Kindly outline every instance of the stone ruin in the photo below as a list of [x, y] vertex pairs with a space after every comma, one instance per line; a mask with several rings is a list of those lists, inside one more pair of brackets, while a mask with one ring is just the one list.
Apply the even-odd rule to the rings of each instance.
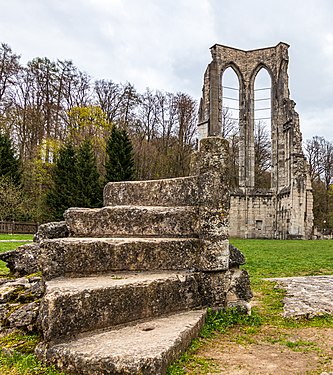
[[[312, 195], [308, 169], [302, 150], [298, 116], [289, 97], [287, 69], [288, 61], [288, 45], [280, 43], [275, 47], [246, 52], [217, 44], [211, 48], [213, 60], [205, 73], [199, 125], [201, 137], [198, 150], [193, 157], [190, 177], [159, 180], [110, 183], [104, 188], [104, 205], [101, 209], [71, 208], [65, 212], [63, 223], [51, 223], [40, 226], [35, 244], [0, 256], [21, 277], [19, 282], [6, 280], [0, 284], [0, 315], [2, 329], [18, 328], [34, 329], [37, 325], [44, 339], [35, 350], [39, 358], [71, 374], [165, 374], [169, 364], [178, 357], [203, 326], [208, 307], [222, 309], [233, 306], [249, 310], [248, 302], [252, 296], [247, 272], [239, 267], [245, 262], [243, 255], [228, 243], [230, 217], [230, 235], [244, 237], [289, 238], [307, 238], [311, 236], [312, 224]], [[266, 68], [272, 78], [272, 149], [271, 188], [265, 191], [256, 189], [254, 169], [254, 79], [261, 68]], [[232, 67], [239, 79], [239, 99], [239, 187], [231, 191], [228, 166], [229, 142], [221, 137], [223, 99], [221, 78], [227, 67]], [[25, 276], [39, 269], [43, 272], [43, 285], [38, 275]], [[38, 261], [33, 268], [30, 260], [36, 257]], [[17, 284], [24, 296], [18, 298]]]
[[[288, 45], [280, 43], [275, 47], [247, 52], [215, 44], [211, 49], [213, 59], [205, 74], [199, 126], [202, 138], [192, 163], [192, 172], [189, 177], [159, 180], [110, 183], [104, 188], [104, 207], [99, 209], [71, 208], [65, 212], [65, 222], [44, 224], [39, 229], [35, 243], [0, 256], [20, 278], [16, 281], [8, 279], [0, 283], [0, 322], [2, 330], [16, 328], [31, 330], [38, 328], [42, 334], [43, 340], [35, 350], [39, 358], [71, 374], [165, 374], [168, 365], [179, 356], [203, 326], [208, 307], [222, 309], [233, 306], [249, 310], [248, 302], [252, 296], [247, 272], [239, 267], [245, 262], [243, 255], [228, 243], [230, 217], [230, 235], [244, 237], [289, 238], [309, 238], [312, 230], [312, 196], [308, 170], [302, 151], [298, 116], [289, 97], [287, 69], [288, 61]], [[271, 189], [256, 191], [254, 169], [254, 116], [253, 111], [254, 81], [257, 73], [263, 67], [269, 71], [272, 81], [272, 152]], [[239, 186], [232, 191], [229, 185], [228, 141], [221, 137], [223, 99], [221, 81], [222, 73], [231, 66], [240, 81], [239, 134]], [[39, 268], [44, 278], [34, 274]]]
[[[312, 209], [313, 203], [312, 190], [308, 166], [302, 151], [302, 143], [298, 113], [294, 110], [295, 104], [289, 97], [288, 78], [288, 44], [280, 43], [274, 47], [245, 51], [217, 44], [211, 48], [212, 60], [205, 73], [203, 91], [199, 114], [199, 129], [200, 137], [220, 136], [223, 132], [223, 114], [224, 104], [227, 100], [222, 83], [223, 74], [230, 67], [238, 78], [239, 86], [239, 96], [237, 112], [239, 131], [238, 186], [231, 191], [230, 208], [230, 236], [246, 238], [308, 239], [312, 237], [313, 221], [313, 214]], [[254, 138], [255, 120], [255, 80], [261, 69], [266, 69], [271, 79], [270, 98], [271, 148], [271, 189], [261, 189], [256, 186], [255, 175], [255, 142]]]
[[[203, 326], [208, 307], [219, 309], [233, 307], [249, 310], [248, 302], [252, 296], [247, 272], [238, 266], [245, 263], [243, 255], [228, 243], [229, 189], [225, 180], [228, 143], [218, 136], [201, 139], [200, 146], [192, 165], [192, 175], [188, 177], [160, 180], [108, 183], [104, 190], [104, 207], [99, 209], [71, 208], [65, 212], [65, 222], [40, 225], [35, 244], [0, 256], [20, 275], [34, 271], [27, 266], [33, 250], [37, 257], [44, 283], [44, 294], [42, 300], [32, 301], [35, 315], [39, 308], [37, 324], [44, 340], [36, 348], [36, 355], [46, 363], [53, 364], [70, 374], [165, 374], [168, 365], [179, 357]], [[17, 307], [17, 301], [8, 300], [2, 304], [7, 310], [6, 319], [1, 320], [2, 328], [16, 327], [8, 317]], [[37, 325], [31, 320], [24, 322], [28, 330]], [[28, 289], [36, 279], [23, 278]], [[3, 290], [13, 287], [8, 282], [2, 285]]]
[[[110, 183], [104, 188], [104, 205], [101, 209], [71, 208], [65, 212], [65, 222], [44, 224], [39, 229], [35, 243], [0, 256], [19, 277], [16, 281], [9, 279], [0, 282], [0, 322], [2, 330], [16, 328], [41, 331], [43, 340], [36, 349], [37, 357], [71, 374], [165, 374], [168, 365], [180, 355], [203, 326], [208, 307], [222, 309], [233, 306], [249, 310], [248, 302], [252, 296], [247, 272], [239, 267], [245, 262], [243, 255], [228, 243], [228, 235], [243, 237], [288, 238], [307, 238], [311, 236], [312, 224], [312, 195], [308, 169], [302, 150], [298, 116], [289, 97], [287, 69], [288, 61], [288, 45], [280, 42], [276, 47], [247, 51], [216, 45], [211, 48], [213, 60], [209, 65], [204, 77], [203, 97], [200, 108], [200, 134], [199, 149], [193, 157], [190, 177], [159, 180]], [[268, 69], [272, 82], [272, 149], [271, 188], [265, 191], [256, 189], [254, 169], [254, 79], [261, 68]], [[221, 137], [223, 99], [221, 78], [227, 67], [232, 67], [239, 80], [239, 186], [232, 190], [229, 184], [229, 143]], [[42, 270], [43, 280], [37, 273], [38, 269]]]

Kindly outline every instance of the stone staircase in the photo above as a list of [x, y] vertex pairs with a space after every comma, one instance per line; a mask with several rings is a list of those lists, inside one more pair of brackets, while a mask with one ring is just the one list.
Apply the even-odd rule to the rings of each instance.
[[[227, 231], [228, 194], [221, 173], [221, 148], [224, 142], [218, 138], [215, 143], [211, 140], [203, 141], [198, 173], [191, 177], [153, 181], [110, 183], [104, 188], [104, 207], [100, 209], [71, 208], [64, 214], [70, 237], [45, 239], [41, 243], [40, 264], [45, 282], [45, 292], [38, 321], [45, 340], [35, 349], [38, 357], [71, 374], [165, 374], [168, 365], [180, 355], [199, 332], [204, 323], [207, 306], [219, 309], [235, 305], [244, 306], [251, 295], [247, 273], [238, 267], [242, 260], [241, 256], [230, 255]], [[200, 169], [205, 163], [208, 148], [210, 159], [203, 173]]]

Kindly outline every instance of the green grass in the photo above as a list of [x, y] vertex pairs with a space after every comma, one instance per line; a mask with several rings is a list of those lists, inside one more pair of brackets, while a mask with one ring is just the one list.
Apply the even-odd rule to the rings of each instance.
[[246, 263], [243, 267], [250, 273], [251, 281], [255, 284], [263, 278], [314, 275], [324, 275], [333, 274], [333, 241], [315, 240], [270, 240], [240, 239], [231, 239], [230, 242], [236, 247], [240, 249], [246, 258]]
[[28, 240], [33, 240], [33, 235], [31, 234], [0, 234], [0, 240], [25, 240], [30, 241]]
[[38, 361], [33, 352], [36, 345], [40, 340], [39, 336], [34, 334], [26, 335], [16, 332], [0, 338], [0, 347], [3, 349], [0, 352], [0, 367], [2, 375], [60, 375], [64, 374], [56, 370], [53, 366], [49, 367]]

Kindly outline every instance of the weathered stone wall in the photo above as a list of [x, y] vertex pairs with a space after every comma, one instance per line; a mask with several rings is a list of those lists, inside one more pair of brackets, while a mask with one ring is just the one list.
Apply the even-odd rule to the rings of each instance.
[[[311, 184], [307, 164], [302, 151], [302, 139], [300, 129], [298, 113], [294, 110], [295, 104], [289, 97], [288, 78], [288, 45], [280, 42], [277, 46], [248, 51], [241, 50], [217, 44], [211, 48], [212, 60], [204, 75], [204, 83], [200, 105], [199, 118], [199, 135], [205, 137], [222, 135], [222, 117], [223, 102], [222, 77], [225, 70], [230, 67], [234, 70], [239, 80], [239, 187], [231, 194], [230, 207], [230, 232], [231, 236], [254, 238], [310, 238], [312, 233], [313, 218], [312, 209], [313, 201]], [[254, 85], [256, 76], [262, 68], [267, 70], [271, 78], [271, 141], [272, 148], [271, 155], [271, 189], [264, 191], [255, 191], [255, 169], [254, 126]]]
[[272, 238], [272, 233], [274, 233], [275, 223], [275, 214], [276, 197], [269, 193], [260, 195], [254, 193], [250, 195], [244, 194], [231, 195], [230, 214], [231, 219], [230, 222], [230, 228], [229, 232], [231, 237], [254, 238]]

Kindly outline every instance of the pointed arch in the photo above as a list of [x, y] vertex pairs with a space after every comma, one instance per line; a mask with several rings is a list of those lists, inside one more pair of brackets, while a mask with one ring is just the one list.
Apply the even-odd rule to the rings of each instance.
[[239, 131], [239, 121], [240, 99], [240, 95], [241, 85], [242, 81], [240, 72], [238, 68], [235, 64], [227, 64], [221, 73], [222, 110], [221, 119], [221, 135], [226, 138], [230, 137]]
[[271, 182], [272, 150], [272, 79], [271, 71], [266, 66], [261, 64], [254, 70], [253, 79], [253, 118], [254, 124], [253, 128], [254, 136], [255, 166], [255, 186], [262, 188], [271, 188]]

